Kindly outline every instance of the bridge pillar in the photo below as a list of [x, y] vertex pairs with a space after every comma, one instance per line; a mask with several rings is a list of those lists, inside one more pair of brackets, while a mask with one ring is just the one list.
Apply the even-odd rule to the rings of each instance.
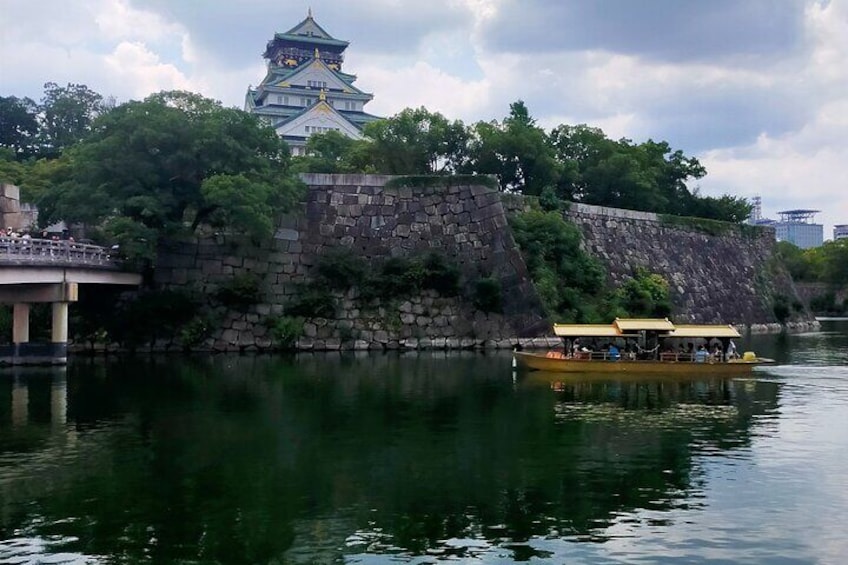
[[29, 321], [30, 305], [27, 303], [15, 303], [13, 307], [13, 343], [16, 344], [25, 343], [29, 342]]
[[58, 343], [66, 343], [68, 339], [68, 320], [69, 302], [54, 302], [52, 305], [52, 321], [51, 342], [55, 344]]

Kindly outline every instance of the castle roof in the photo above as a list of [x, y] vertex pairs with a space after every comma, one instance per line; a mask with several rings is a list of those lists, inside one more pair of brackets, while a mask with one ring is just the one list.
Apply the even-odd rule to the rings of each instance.
[[349, 42], [342, 40], [335, 39], [320, 26], [314, 19], [310, 8], [306, 18], [286, 32], [282, 33], [275, 33], [275, 39], [279, 39], [309, 43], [321, 45], [326, 45], [342, 47], [347, 47]]

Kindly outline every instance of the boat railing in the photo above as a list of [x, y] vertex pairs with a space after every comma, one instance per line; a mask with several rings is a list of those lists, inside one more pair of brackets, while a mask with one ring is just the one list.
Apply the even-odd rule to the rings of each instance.
[[[563, 353], [556, 353], [559, 358], [589, 361], [624, 361], [647, 360], [642, 358], [637, 357], [635, 353], [623, 352], [611, 354], [607, 351], [578, 351], [571, 355], [567, 355]], [[695, 363], [699, 361], [694, 353], [663, 352], [659, 354], [659, 361], [664, 362], [682, 362]], [[724, 361], [720, 356], [709, 354], [705, 360], [700, 362], [713, 363], [719, 363]], [[657, 360], [653, 356], [648, 360]]]

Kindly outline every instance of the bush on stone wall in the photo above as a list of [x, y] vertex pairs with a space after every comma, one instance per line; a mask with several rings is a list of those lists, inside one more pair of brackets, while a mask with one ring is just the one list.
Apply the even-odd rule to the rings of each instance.
[[789, 320], [791, 313], [790, 303], [787, 297], [781, 294], [774, 295], [773, 304], [773, 312], [776, 319], [780, 324], [784, 324]]
[[712, 219], [668, 214], [658, 214], [660, 221], [663, 225], [697, 231], [704, 233], [708, 235], [717, 236], [729, 235], [737, 233], [749, 239], [755, 239], [761, 236], [764, 228], [760, 226], [721, 221]]
[[251, 305], [256, 304], [261, 301], [262, 296], [261, 287], [261, 281], [258, 276], [252, 273], [243, 273], [237, 275], [220, 285], [214, 296], [224, 305], [232, 308], [243, 309]]
[[328, 291], [343, 291], [353, 288], [359, 289], [359, 298], [366, 302], [379, 299], [389, 299], [413, 295], [425, 290], [435, 290], [442, 296], [456, 296], [460, 291], [460, 272], [456, 264], [448, 260], [444, 255], [434, 252], [422, 256], [408, 257], [393, 257], [383, 261], [370, 264], [363, 258], [346, 248], [339, 248], [327, 252], [318, 259], [310, 286], [313, 293], [321, 289]]
[[471, 186], [475, 185], [484, 186], [493, 190], [499, 190], [499, 185], [497, 180], [491, 176], [487, 175], [409, 175], [390, 179], [385, 183], [384, 187], [389, 189], [394, 188], [408, 187], [415, 188], [445, 188], [453, 186]]
[[353, 253], [350, 249], [343, 247], [327, 250], [320, 258], [316, 266], [315, 278], [329, 288], [336, 290], [343, 290], [360, 285], [365, 278], [368, 270], [366, 261], [360, 256]]
[[332, 293], [330, 288], [321, 285], [315, 281], [298, 285], [295, 294], [284, 306], [284, 310], [286, 315], [294, 317], [315, 318], [335, 318], [336, 312], [336, 300]]
[[502, 312], [502, 291], [500, 281], [494, 278], [489, 277], [485, 277], [480, 279], [475, 283], [473, 301], [475, 307], [479, 310], [485, 312], [493, 312], [498, 313]]
[[202, 344], [206, 338], [210, 336], [213, 328], [215, 325], [212, 319], [208, 316], [198, 314], [191, 319], [179, 328], [178, 337], [180, 344], [184, 350], [188, 351]]
[[582, 235], [578, 228], [564, 219], [561, 213], [550, 211], [531, 210], [511, 216], [510, 223], [516, 242], [520, 248], [540, 297], [549, 315], [562, 322], [598, 322], [597, 306], [604, 296], [605, 274], [600, 264], [581, 248]]
[[633, 276], [611, 294], [613, 299], [611, 304], [620, 308], [623, 312], [623, 317], [652, 317], [661, 318], [669, 316], [671, 312], [671, 305], [669, 284], [660, 274], [652, 273], [643, 268], [637, 268]]
[[303, 335], [304, 327], [304, 319], [300, 317], [282, 316], [278, 317], [270, 317], [266, 320], [265, 324], [269, 329], [270, 336], [272, 340], [274, 348], [280, 350], [291, 350], [295, 348], [298, 339]]

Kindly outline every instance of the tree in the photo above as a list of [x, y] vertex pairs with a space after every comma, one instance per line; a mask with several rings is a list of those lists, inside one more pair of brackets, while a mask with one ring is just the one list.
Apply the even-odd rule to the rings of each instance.
[[289, 156], [286, 147], [271, 129], [261, 125], [255, 116], [239, 110], [224, 108], [217, 102], [186, 92], [165, 92], [122, 105], [95, 120], [90, 134], [82, 142], [65, 152], [64, 158], [69, 162], [68, 175], [39, 201], [48, 221], [61, 219], [101, 226], [116, 239], [145, 243], [136, 255], [151, 257], [159, 235], [196, 229], [203, 224], [226, 228], [255, 236], [267, 235], [271, 229], [274, 212], [294, 202], [299, 195], [298, 184], [289, 172]]
[[52, 157], [58, 156], [65, 149], [81, 140], [90, 130], [94, 119], [109, 109], [110, 105], [105, 103], [102, 96], [84, 85], [71, 83], [63, 87], [51, 82], [44, 84], [44, 94], [39, 107], [40, 134], [42, 147], [41, 152], [43, 156]]
[[597, 312], [593, 311], [598, 295], [603, 292], [605, 284], [603, 270], [598, 262], [584, 252], [581, 247], [582, 236], [578, 227], [564, 220], [560, 212], [528, 211], [512, 217], [510, 223], [517, 244], [520, 248], [539, 295], [549, 314], [565, 321], [587, 322], [596, 320]]
[[742, 223], [750, 217], [753, 206], [744, 197], [737, 197], [725, 194], [720, 197], [700, 196], [696, 189], [687, 207], [681, 211], [687, 215], [737, 223]]
[[787, 241], [779, 241], [777, 244], [777, 251], [787, 269], [794, 280], [801, 281], [805, 281], [814, 280], [814, 275], [811, 264], [804, 251], [792, 243]]
[[297, 167], [305, 172], [324, 173], [338, 173], [375, 172], [371, 163], [371, 153], [369, 141], [363, 140], [355, 140], [335, 130], [311, 135], [307, 141], [306, 148], [306, 156], [295, 158]]
[[822, 278], [827, 282], [834, 285], [843, 286], [848, 284], [848, 240], [843, 239], [839, 240], [825, 242], [824, 245], [811, 251], [822, 258], [823, 268]]
[[544, 130], [536, 125], [523, 101], [520, 100], [510, 105], [510, 114], [500, 124], [496, 122], [479, 122], [473, 127], [469, 150], [471, 158], [469, 167], [479, 174], [494, 174], [498, 176], [502, 190], [514, 190], [525, 194], [539, 196], [545, 187], [554, 185], [559, 181], [560, 170], [549, 145], [547, 136]]
[[14, 157], [19, 160], [25, 159], [35, 154], [36, 142], [36, 136], [38, 132], [38, 123], [37, 119], [38, 109], [34, 101], [29, 98], [18, 98], [14, 96], [0, 97], [0, 147], [11, 149]]
[[364, 132], [367, 138], [371, 140], [372, 162], [376, 171], [389, 174], [440, 174], [458, 172], [465, 164], [468, 135], [465, 125], [460, 121], [451, 122], [438, 112], [433, 113], [422, 107], [415, 109], [407, 108], [390, 118], [369, 123], [365, 127]]

